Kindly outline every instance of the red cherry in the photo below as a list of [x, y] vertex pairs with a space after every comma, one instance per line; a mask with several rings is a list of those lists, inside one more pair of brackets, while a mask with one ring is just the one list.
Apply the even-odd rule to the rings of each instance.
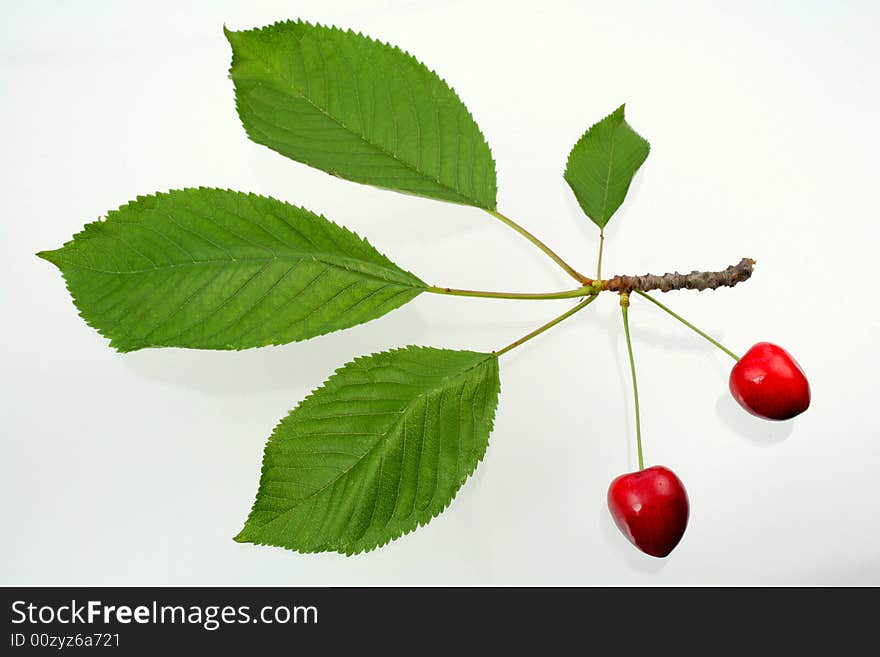
[[676, 547], [685, 532], [689, 515], [689, 503], [687, 494], [681, 481], [672, 471], [662, 466], [653, 466], [646, 469], [618, 476], [609, 486], [607, 501], [610, 512], [618, 528], [640, 550], [654, 557], [665, 557]]
[[784, 420], [792, 418], [806, 410], [810, 404], [810, 387], [804, 372], [790, 354], [779, 346], [766, 342], [758, 342], [736, 363], [731, 372], [729, 382], [730, 391], [739, 404], [751, 414], [770, 420]]

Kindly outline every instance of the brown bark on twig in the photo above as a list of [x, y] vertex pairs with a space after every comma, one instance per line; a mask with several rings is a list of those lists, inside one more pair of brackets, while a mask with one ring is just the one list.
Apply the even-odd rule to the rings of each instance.
[[627, 294], [634, 290], [648, 291], [655, 290], [666, 292], [673, 290], [686, 289], [698, 290], [715, 289], [726, 286], [732, 287], [739, 283], [748, 279], [752, 274], [755, 261], [744, 257], [737, 265], [728, 266], [725, 270], [716, 272], [704, 272], [694, 271], [688, 274], [681, 274], [677, 272], [660, 275], [649, 274], [637, 276], [616, 276], [603, 282], [603, 289]]

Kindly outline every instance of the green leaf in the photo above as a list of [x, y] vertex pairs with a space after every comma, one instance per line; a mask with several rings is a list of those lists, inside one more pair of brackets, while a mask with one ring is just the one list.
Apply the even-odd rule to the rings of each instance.
[[622, 203], [626, 195], [633, 177], [648, 156], [650, 145], [625, 122], [623, 104], [617, 110], [591, 127], [574, 146], [570, 153], [564, 176], [575, 195], [582, 209], [601, 230]]
[[249, 138], [288, 157], [345, 179], [411, 194], [489, 209], [496, 208], [496, 182], [494, 161], [482, 133], [459, 97], [442, 79], [410, 55], [397, 48], [356, 33], [299, 21], [278, 23], [263, 28], [237, 32], [224, 30], [234, 52], [230, 74], [234, 82], [238, 112]]
[[302, 552], [335, 551], [351, 554], [376, 548], [427, 523], [445, 509], [486, 452], [500, 389], [497, 357], [493, 354], [411, 347], [360, 357], [341, 368], [279, 423], [266, 445], [257, 500], [237, 541], [278, 546]]
[[306, 210], [270, 198], [224, 190], [199, 188], [141, 197], [91, 224], [58, 250], [37, 254], [60, 268], [82, 317], [122, 352], [156, 345], [212, 349], [240, 349], [301, 340], [375, 319], [411, 300], [427, 287], [420, 279], [396, 266], [354, 233]]

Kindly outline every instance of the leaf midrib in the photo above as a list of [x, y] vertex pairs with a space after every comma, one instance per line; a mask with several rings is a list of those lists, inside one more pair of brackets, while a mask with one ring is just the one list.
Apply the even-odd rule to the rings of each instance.
[[607, 202], [614, 156], [616, 142], [615, 136], [616, 138], [617, 125], [612, 129], [611, 136], [611, 143], [609, 153], [608, 166], [604, 188], [601, 213], [601, 220], [604, 226], [608, 219], [606, 216], [607, 210]]
[[[383, 265], [371, 263], [376, 267], [387, 271], [413, 278], [414, 280], [403, 281], [396, 278], [384, 278], [357, 266], [359, 262], [357, 259], [345, 257], [332, 258], [328, 256], [319, 256], [302, 252], [302, 254], [281, 255], [274, 253], [264, 258], [235, 258], [227, 259], [195, 260], [127, 271], [101, 269], [82, 264], [62, 257], [63, 267], [77, 268], [98, 273], [116, 275], [135, 275], [165, 271], [180, 268], [186, 268], [205, 265], [223, 264], [230, 265], [238, 263], [267, 263], [274, 260], [281, 261], [300, 261], [309, 259], [344, 271], [355, 272], [361, 276], [386, 283], [398, 284], [416, 289], [422, 289], [426, 286], [417, 277], [402, 270], [390, 269]], [[350, 262], [356, 266], [350, 267], [344, 266], [343, 262]]]
[[[251, 48], [241, 48], [249, 51], [253, 59], [261, 63], [269, 74], [274, 74], [288, 85], [278, 89], [286, 95], [301, 99], [323, 116], [350, 134], [354, 136], [383, 155], [414, 172], [424, 179], [430, 181], [448, 192], [452, 193], [469, 204], [475, 204], [480, 207], [495, 208], [486, 206], [477, 199], [464, 195], [460, 189], [451, 187], [437, 178], [433, 178], [409, 162], [398, 157], [379, 144], [369, 140], [366, 135], [352, 129], [304, 95], [286, 75], [265, 59], [255, 54]], [[337, 49], [338, 53], [350, 63], [346, 55]], [[288, 88], [294, 90], [294, 94], [288, 93]], [[241, 76], [245, 78], [256, 76]], [[240, 42], [238, 47], [242, 47]]]

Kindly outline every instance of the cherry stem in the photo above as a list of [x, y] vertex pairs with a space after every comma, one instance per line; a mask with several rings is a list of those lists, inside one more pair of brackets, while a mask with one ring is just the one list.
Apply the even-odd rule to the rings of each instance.
[[593, 294], [597, 290], [589, 285], [574, 289], [556, 292], [538, 293], [500, 292], [458, 289], [446, 287], [432, 286], [428, 287], [426, 291], [432, 293], [445, 295], [486, 298], [530, 300], [545, 300], [562, 299], [582, 297]]
[[634, 290], [635, 293], [647, 299], [675, 318], [698, 334], [724, 352], [736, 361], [740, 358], [733, 352], [701, 330], [646, 293], [640, 290]]
[[566, 262], [543, 242], [524, 228], [512, 220], [496, 210], [491, 210], [484, 210], [519, 233], [531, 242], [558, 264], [561, 268], [573, 278], [582, 284], [588, 285], [594, 281], [581, 274]]
[[625, 334], [630, 366], [634, 398], [637, 445], [639, 471], [644, 469], [640, 422], [640, 413], [638, 389], [636, 375], [628, 318], [629, 294], [621, 294], [620, 303]]
[[522, 337], [516, 340], [503, 348], [493, 352], [497, 357], [519, 346], [537, 336], [556, 325], [578, 312], [590, 304], [597, 298], [598, 294], [594, 293], [587, 298], [566, 312]]

